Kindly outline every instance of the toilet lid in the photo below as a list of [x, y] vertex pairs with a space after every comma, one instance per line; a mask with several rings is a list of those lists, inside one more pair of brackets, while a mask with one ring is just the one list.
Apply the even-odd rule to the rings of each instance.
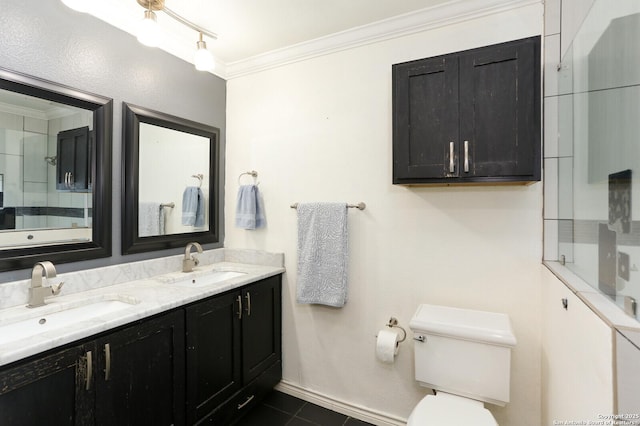
[[493, 416], [482, 404], [478, 404], [473, 401], [447, 395], [439, 394], [437, 396], [429, 395], [421, 400], [412, 412], [408, 420], [407, 426], [459, 426], [463, 425], [486, 426], [498, 426]]

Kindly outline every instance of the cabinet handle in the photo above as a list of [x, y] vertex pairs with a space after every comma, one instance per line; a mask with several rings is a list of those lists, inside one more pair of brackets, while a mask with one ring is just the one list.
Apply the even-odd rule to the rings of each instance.
[[238, 307], [238, 314], [237, 314], [239, 319], [242, 319], [242, 298], [239, 294], [237, 297]]
[[105, 381], [108, 381], [110, 378], [111, 361], [110, 344], [108, 344], [108, 343], [104, 345], [105, 359]]
[[246, 296], [245, 296], [247, 300], [247, 306], [246, 310], [247, 312], [247, 316], [250, 316], [251, 314], [251, 301], [250, 294], [251, 293], [247, 292]]
[[469, 143], [466, 139], [464, 142], [464, 172], [469, 172]]
[[69, 186], [70, 188], [73, 187], [74, 182], [73, 173], [71, 172], [69, 172]]
[[85, 383], [85, 388], [87, 391], [90, 390], [92, 378], [92, 368], [93, 364], [92, 359], [92, 352], [87, 350], [86, 355], [86, 359], [87, 367]]
[[65, 172], [64, 183], [64, 185], [67, 189], [69, 186], [69, 182], [68, 184], [69, 178], [69, 172]]
[[449, 156], [450, 154], [449, 163], [449, 171], [450, 173], [454, 173], [455, 172], [454, 157], [454, 143], [455, 142], [451, 141], [449, 147]]
[[238, 403], [237, 409], [240, 410], [246, 406], [248, 404], [254, 399], [254, 395], [252, 395], [248, 397], [243, 403], [239, 404]]

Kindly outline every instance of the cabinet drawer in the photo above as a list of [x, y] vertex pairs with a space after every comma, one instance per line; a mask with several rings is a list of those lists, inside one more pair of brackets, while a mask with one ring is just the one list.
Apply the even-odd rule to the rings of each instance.
[[208, 417], [197, 423], [199, 425], [229, 425], [256, 406], [266, 396], [281, 379], [283, 369], [279, 360], [247, 385], [214, 411]]

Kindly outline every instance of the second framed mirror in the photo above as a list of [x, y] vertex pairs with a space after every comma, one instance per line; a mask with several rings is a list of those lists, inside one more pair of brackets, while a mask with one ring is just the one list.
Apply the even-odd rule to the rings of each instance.
[[214, 127], [130, 104], [123, 103], [124, 123], [124, 158], [122, 253], [127, 254], [185, 246], [189, 242], [211, 243], [219, 241], [220, 196], [219, 189], [219, 129]]

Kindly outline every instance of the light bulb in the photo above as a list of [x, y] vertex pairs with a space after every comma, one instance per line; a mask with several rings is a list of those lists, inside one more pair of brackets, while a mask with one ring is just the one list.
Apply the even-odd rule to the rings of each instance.
[[156, 16], [154, 12], [150, 10], [145, 11], [144, 19], [141, 20], [138, 27], [137, 36], [138, 41], [143, 44], [147, 46], [154, 47], [158, 46], [160, 39], [160, 31], [156, 20]]
[[63, 3], [68, 7], [79, 12], [85, 13], [90, 11], [93, 5], [93, 0], [62, 0]]
[[206, 47], [206, 43], [202, 39], [202, 35], [200, 35], [200, 41], [197, 42], [197, 49], [194, 56], [194, 64], [196, 69], [200, 71], [210, 71], [214, 69], [215, 65], [213, 55], [208, 51]]

